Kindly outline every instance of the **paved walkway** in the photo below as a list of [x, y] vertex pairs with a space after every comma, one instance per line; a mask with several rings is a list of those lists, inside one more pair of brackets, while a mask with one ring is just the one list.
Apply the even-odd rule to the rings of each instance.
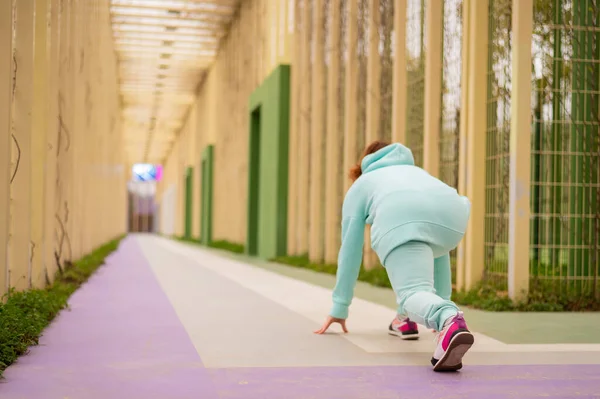
[[350, 334], [315, 336], [312, 332], [322, 321], [330, 305], [330, 290], [199, 248], [152, 236], [130, 236], [86, 285], [71, 298], [69, 311], [63, 312], [44, 334], [39, 345], [6, 371], [4, 381], [0, 382], [0, 399], [125, 399], [242, 398], [246, 399], [459, 398], [600, 398], [600, 344], [509, 344], [476, 332], [476, 344], [465, 360], [466, 366], [461, 372], [450, 374], [433, 373], [428, 365], [434, 338], [427, 334], [416, 342], [404, 342], [385, 333], [392, 311], [386, 306], [357, 298], [351, 307]]

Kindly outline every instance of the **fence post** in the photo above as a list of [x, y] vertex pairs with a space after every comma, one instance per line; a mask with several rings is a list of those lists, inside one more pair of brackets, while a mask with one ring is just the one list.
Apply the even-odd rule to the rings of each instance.
[[407, 77], [406, 66], [406, 9], [407, 7], [406, 0], [395, 0], [394, 5], [394, 28], [393, 32], [394, 44], [393, 55], [394, 53], [393, 66], [393, 80], [392, 133], [391, 132], [392, 142], [406, 144], [406, 82]]
[[512, 9], [513, 42], [512, 51], [512, 77], [510, 148], [509, 223], [509, 243], [508, 286], [510, 299], [521, 300], [527, 296], [529, 285], [530, 207], [531, 117], [531, 55], [533, 20], [533, 0], [513, 0]]
[[423, 165], [425, 170], [430, 174], [434, 176], [439, 176], [439, 141], [441, 124], [442, 80], [442, 63], [443, 15], [444, 5], [442, 0], [427, 0], [425, 9], [426, 15], [425, 21], [426, 39], [425, 49], [427, 53], [425, 59], [425, 82], [424, 95], [425, 105], [424, 109], [423, 152]]
[[298, 255], [297, 247], [298, 237], [297, 210], [298, 204], [298, 180], [299, 164], [298, 149], [299, 121], [301, 117], [300, 108], [300, 74], [302, 73], [301, 66], [301, 36], [298, 28], [299, 12], [298, 0], [293, 0], [293, 6], [288, 8], [288, 12], [293, 19], [291, 26], [293, 30], [293, 39], [290, 41], [292, 49], [291, 54], [291, 79], [290, 102], [289, 149], [289, 168], [288, 201], [288, 234], [287, 251], [288, 255]]
[[470, 217], [465, 238], [466, 243], [465, 260], [465, 288], [470, 289], [481, 280], [484, 271], [485, 253], [485, 237], [483, 233], [485, 228], [485, 188], [486, 174], [485, 170], [487, 111], [487, 93], [488, 49], [488, 24], [489, 4], [488, 0], [476, 0], [469, 3], [469, 14], [468, 76], [467, 106], [468, 110], [467, 123], [467, 152], [466, 177], [465, 181], [466, 193], [472, 204]]
[[[367, 81], [366, 100], [366, 113], [365, 146], [380, 138], [379, 130], [381, 89], [379, 80], [381, 75], [381, 63], [379, 49], [380, 37], [379, 39], [380, 15], [380, 0], [369, 0], [368, 13], [369, 16], [368, 37]], [[377, 257], [371, 246], [370, 226], [366, 226], [365, 232], [364, 249], [364, 268], [371, 269], [377, 264]]]
[[327, 78], [327, 118], [326, 141], [326, 175], [325, 198], [326, 207], [325, 218], [325, 252], [324, 259], [326, 263], [336, 263], [339, 243], [341, 206], [340, 197], [341, 190], [339, 176], [339, 167], [341, 156], [339, 143], [340, 139], [338, 110], [339, 106], [338, 85], [341, 50], [338, 46], [340, 35], [341, 18], [340, 13], [340, 0], [330, 0], [329, 5], [330, 24], [329, 29], [329, 68]]
[[35, 10], [33, 1], [17, 1], [16, 3], [15, 58], [16, 68], [14, 84], [14, 110], [13, 133], [15, 143], [13, 157], [15, 161], [13, 173], [14, 179], [11, 184], [11, 194], [12, 200], [10, 262], [12, 266], [10, 270], [10, 286], [18, 290], [23, 290], [30, 287], [30, 230], [31, 212], [30, 199], [31, 177], [31, 149], [32, 119], [31, 110], [33, 105], [34, 51], [34, 22]]
[[379, 51], [379, 44], [380, 40], [379, 36], [380, 18], [379, 0], [370, 0], [368, 8], [369, 21], [368, 32], [368, 45], [367, 49], [368, 53], [367, 68], [367, 92], [363, 94], [366, 95], [366, 113], [365, 146], [379, 138], [380, 102], [380, 96], [381, 90], [380, 83], [381, 57]]
[[45, 192], [44, 188], [45, 174], [45, 165], [47, 120], [48, 82], [49, 76], [47, 72], [48, 60], [47, 36], [48, 18], [48, 7], [49, 1], [35, 1], [35, 62], [33, 111], [33, 125], [31, 145], [32, 161], [31, 190], [31, 233], [32, 251], [31, 256], [32, 284], [39, 289], [44, 286], [43, 258], [44, 238], [44, 204]]
[[309, 260], [319, 262], [323, 260], [323, 231], [322, 227], [323, 213], [323, 203], [322, 199], [323, 187], [323, 163], [322, 159], [323, 151], [324, 125], [323, 110], [324, 101], [323, 90], [324, 60], [323, 56], [324, 38], [324, 0], [313, 0], [313, 30], [314, 34], [313, 47], [313, 59], [311, 89], [312, 87], [310, 146], [311, 150], [310, 185], [309, 256]]
[[358, 0], [347, 0], [347, 40], [348, 46], [347, 50], [348, 54], [346, 69], [345, 95], [344, 130], [344, 156], [343, 163], [344, 185], [344, 194], [349, 189], [352, 183], [347, 176], [348, 171], [357, 161], [358, 150], [357, 145], [357, 109], [358, 87], [358, 63], [357, 50], [358, 28]]
[[13, 62], [12, 32], [13, 22], [13, 1], [2, 1], [0, 5], [0, 123], [0, 177], [0, 298], [5, 294], [7, 287], [7, 277], [9, 265], [8, 260], [8, 251], [10, 195], [11, 147], [12, 142], [11, 131], [11, 121], [13, 74], [14, 67]]
[[[463, 12], [462, 25], [461, 83], [461, 93], [459, 141], [458, 174], [458, 192], [462, 195], [467, 195], [466, 174], [467, 171], [468, 117], [470, 113], [468, 105], [469, 80], [470, 28], [470, 4], [471, 0], [463, 0], [462, 8]], [[467, 247], [466, 240], [462, 240], [458, 247], [456, 254], [456, 289], [460, 291], [465, 288], [465, 260]]]
[[308, 200], [309, 184], [309, 178], [310, 130], [311, 124], [309, 111], [310, 107], [310, 92], [308, 82], [308, 72], [310, 69], [310, 44], [311, 34], [309, 22], [311, 18], [311, 9], [305, 0], [302, 15], [302, 35], [300, 53], [301, 59], [299, 63], [300, 67], [298, 72], [302, 74], [299, 85], [301, 87], [300, 92], [299, 121], [298, 144], [298, 197], [297, 220], [296, 228], [298, 233], [297, 246], [297, 254], [304, 255], [308, 249], [308, 242], [309, 204]]

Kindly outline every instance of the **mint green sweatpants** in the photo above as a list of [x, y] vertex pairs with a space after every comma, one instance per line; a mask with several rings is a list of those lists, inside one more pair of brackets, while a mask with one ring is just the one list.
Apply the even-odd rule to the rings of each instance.
[[398, 314], [407, 316], [413, 321], [440, 332], [446, 320], [456, 315], [459, 309], [450, 299], [452, 290], [451, 281], [451, 270], [449, 253], [434, 259], [433, 250], [427, 243], [414, 241], [395, 247], [385, 260], [385, 267], [392, 286], [396, 294], [398, 307]]

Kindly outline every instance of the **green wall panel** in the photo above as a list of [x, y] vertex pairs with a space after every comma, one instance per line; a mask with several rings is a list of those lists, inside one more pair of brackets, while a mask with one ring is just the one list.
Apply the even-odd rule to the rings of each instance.
[[201, 228], [200, 232], [201, 236], [201, 243], [208, 245], [212, 240], [212, 213], [213, 191], [213, 178], [214, 156], [214, 145], [207, 145], [202, 153], [200, 168], [201, 174], [200, 179], [201, 183], [200, 188], [201, 188], [200, 195], [201, 200], [200, 223]]
[[184, 236], [189, 239], [192, 235], [192, 216], [193, 208], [192, 204], [193, 182], [193, 169], [189, 166], [186, 171], [185, 180], [185, 185], [184, 208], [185, 209], [184, 216]]
[[290, 65], [279, 65], [251, 95], [249, 101], [250, 123], [249, 157], [248, 224], [246, 252], [267, 259], [286, 254], [287, 234], [288, 155], [290, 72]]

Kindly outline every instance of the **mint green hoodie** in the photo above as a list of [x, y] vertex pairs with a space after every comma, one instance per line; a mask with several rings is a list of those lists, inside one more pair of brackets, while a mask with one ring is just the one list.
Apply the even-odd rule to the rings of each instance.
[[400, 144], [392, 144], [364, 158], [361, 164], [362, 174], [349, 189], [344, 200], [342, 212], [342, 242], [338, 258], [337, 282], [333, 292], [333, 307], [330, 313], [333, 317], [345, 319], [348, 315], [348, 308], [351, 302], [362, 261], [365, 223], [371, 225], [371, 245], [384, 266], [387, 255], [398, 246], [411, 241], [427, 242], [433, 249], [434, 257], [442, 256], [457, 246], [464, 234], [470, 211], [470, 203], [466, 197], [459, 196], [456, 190], [430, 175], [422, 169], [415, 166], [412, 152], [406, 147]]

